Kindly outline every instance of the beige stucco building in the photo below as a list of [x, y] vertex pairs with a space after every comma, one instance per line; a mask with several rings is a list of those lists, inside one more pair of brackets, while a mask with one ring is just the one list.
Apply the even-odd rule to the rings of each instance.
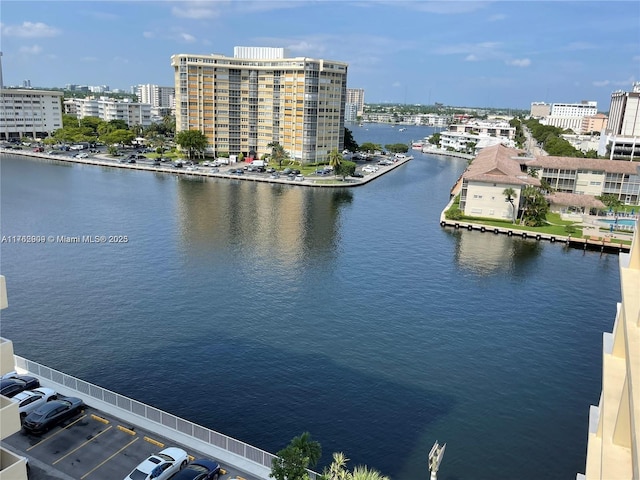
[[347, 63], [303, 57], [288, 58], [284, 48], [235, 47], [233, 58], [218, 54], [206, 55], [178, 54], [170, 57], [175, 74], [176, 110], [176, 131], [199, 130], [208, 138], [209, 152], [218, 155], [222, 153], [260, 156], [271, 153], [270, 143], [277, 141], [292, 158], [303, 163], [327, 161], [330, 152], [335, 149], [342, 151], [344, 143], [344, 114], [347, 86]]
[[[24, 458], [15, 454], [0, 444], [0, 480], [27, 480], [27, 464]], [[21, 425], [18, 408], [18, 404], [10, 399], [0, 395], [0, 441], [21, 430]], [[15, 366], [13, 346], [12, 342], [4, 338], [0, 337], [0, 376], [15, 370]], [[0, 309], [6, 309], [8, 305], [5, 277], [0, 274]]]
[[603, 333], [602, 382], [602, 392], [597, 406], [591, 406], [589, 416], [588, 442], [585, 475], [578, 475], [577, 479], [596, 480], [640, 479], [640, 244], [637, 223], [635, 235], [629, 254], [620, 253], [621, 300], [618, 304], [612, 332]]

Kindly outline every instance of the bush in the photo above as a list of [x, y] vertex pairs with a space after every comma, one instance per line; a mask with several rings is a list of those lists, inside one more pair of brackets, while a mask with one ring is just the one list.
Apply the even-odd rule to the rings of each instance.
[[463, 215], [463, 213], [458, 207], [454, 206], [453, 205], [450, 209], [445, 212], [445, 218], [449, 219], [450, 220], [458, 220], [462, 219]]

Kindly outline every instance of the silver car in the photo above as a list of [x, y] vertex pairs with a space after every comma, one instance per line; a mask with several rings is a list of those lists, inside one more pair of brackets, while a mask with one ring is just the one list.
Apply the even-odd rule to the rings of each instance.
[[53, 389], [42, 387], [31, 390], [27, 390], [19, 393], [10, 399], [18, 404], [18, 408], [21, 420], [27, 415], [27, 414], [49, 401], [57, 399], [57, 394]]

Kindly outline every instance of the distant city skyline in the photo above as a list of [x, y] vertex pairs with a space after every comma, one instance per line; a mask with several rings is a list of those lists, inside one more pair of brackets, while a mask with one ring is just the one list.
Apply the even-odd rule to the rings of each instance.
[[608, 111], [612, 91], [629, 89], [640, 73], [640, 11], [634, 1], [541, 2], [537, 1], [343, 1], [148, 1], [130, 2], [108, 1], [3, 1], [1, 38], [4, 85], [19, 86], [26, 80], [34, 87], [63, 87], [67, 84], [108, 86], [125, 91], [138, 84], [174, 85], [170, 55], [220, 53], [232, 57], [234, 46], [267, 46], [287, 48], [292, 56], [305, 56], [349, 63], [348, 88], [364, 88], [367, 103], [445, 104], [455, 106], [529, 109], [531, 102], [576, 103], [584, 100], [597, 101], [599, 111]]

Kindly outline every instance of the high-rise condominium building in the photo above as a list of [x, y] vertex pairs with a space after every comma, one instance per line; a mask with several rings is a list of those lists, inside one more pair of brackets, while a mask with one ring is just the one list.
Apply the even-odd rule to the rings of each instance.
[[137, 96], [140, 103], [150, 104], [152, 108], [154, 107], [171, 108], [174, 106], [175, 96], [175, 88], [172, 86], [161, 86], [153, 84], [141, 84], [134, 87], [134, 92]]
[[305, 163], [326, 161], [330, 152], [335, 149], [342, 150], [344, 143], [344, 116], [347, 76], [347, 63], [303, 57], [288, 57], [284, 48], [235, 47], [233, 58], [219, 54], [204, 55], [178, 54], [170, 57], [175, 74], [176, 110], [176, 131], [201, 130], [208, 139], [210, 153], [217, 155], [225, 153], [259, 157], [272, 151], [270, 144], [277, 141], [292, 158]]
[[605, 131], [605, 135], [601, 135], [598, 155], [607, 155], [610, 159], [638, 161], [640, 157], [640, 81], [632, 84], [632, 90], [628, 92], [622, 91], [612, 92], [608, 123]]
[[356, 104], [356, 110], [357, 116], [362, 116], [364, 112], [365, 93], [364, 89], [354, 89], [348, 88], [347, 93], [346, 102], [350, 104]]

